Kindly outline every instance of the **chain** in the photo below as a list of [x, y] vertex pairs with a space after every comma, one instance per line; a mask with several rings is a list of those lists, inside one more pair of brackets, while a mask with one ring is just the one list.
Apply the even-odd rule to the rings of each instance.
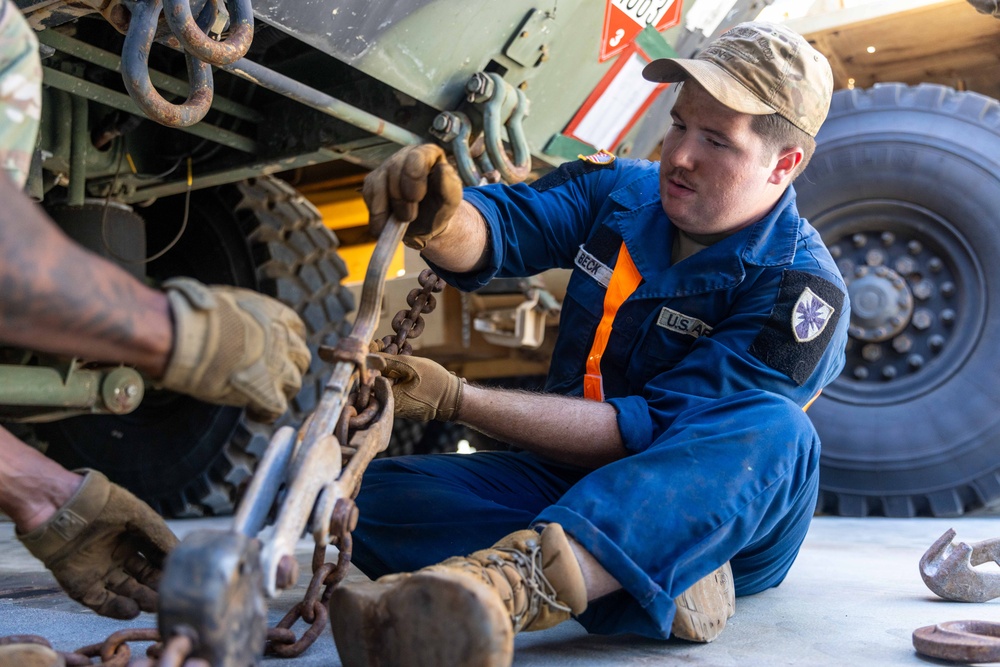
[[[328, 620], [327, 604], [335, 588], [347, 575], [352, 555], [352, 531], [356, 527], [358, 516], [357, 509], [352, 499], [342, 498], [336, 504], [331, 520], [330, 533], [339, 553], [337, 563], [325, 562], [326, 545], [316, 545], [312, 561], [313, 576], [302, 601], [296, 604], [268, 634], [266, 653], [282, 657], [296, 657], [302, 654], [324, 630]], [[426, 326], [422, 315], [432, 312], [436, 306], [434, 294], [442, 291], [446, 284], [429, 269], [425, 269], [418, 276], [419, 287], [410, 291], [406, 300], [409, 309], [401, 309], [392, 320], [392, 327], [395, 332], [374, 343], [372, 347], [389, 354], [412, 354], [412, 348], [408, 341], [419, 336]], [[321, 355], [328, 360], [350, 358], [358, 367], [360, 379], [356, 390], [352, 392], [335, 429], [335, 434], [346, 457], [356, 453], [349, 443], [354, 434], [367, 428], [381, 412], [381, 407], [372, 390], [378, 371], [364, 368], [364, 359], [358, 354], [340, 356], [334, 351], [321, 349]], [[310, 625], [297, 640], [290, 628], [300, 619]]]
[[[326, 545], [316, 545], [312, 560], [313, 576], [302, 601], [293, 606], [275, 626], [267, 631], [265, 654], [286, 658], [297, 657], [310, 647], [324, 630], [328, 620], [327, 604], [335, 588], [346, 576], [352, 557], [352, 533], [359, 515], [352, 499], [342, 498], [337, 502], [331, 520], [330, 533], [339, 553], [337, 563], [325, 562]], [[123, 630], [113, 633], [102, 643], [85, 646], [72, 652], [59, 652], [68, 667], [128, 667], [132, 652], [128, 642], [153, 642], [146, 652], [151, 661], [145, 663], [159, 667], [209, 667], [208, 661], [190, 657], [194, 643], [191, 637], [179, 633], [163, 644], [156, 628]], [[425, 328], [424, 314], [430, 313], [437, 306], [434, 294], [443, 291], [444, 282], [428, 268], [417, 276], [420, 287], [411, 290], [406, 299], [409, 309], [401, 309], [391, 321], [394, 333], [372, 344], [387, 354], [412, 354], [410, 340], [419, 336]], [[381, 407], [372, 390], [378, 371], [364, 368], [364, 354], [353, 354], [348, 357], [358, 365], [360, 379], [341, 415], [335, 433], [347, 457], [354, 453], [348, 444], [354, 433], [368, 427], [380, 413]], [[52, 648], [48, 639], [35, 635], [14, 635], [0, 638], [0, 645], [30, 643]], [[320, 348], [320, 356], [328, 361], [342, 359], [335, 350]], [[299, 638], [291, 628], [301, 619], [310, 625]]]

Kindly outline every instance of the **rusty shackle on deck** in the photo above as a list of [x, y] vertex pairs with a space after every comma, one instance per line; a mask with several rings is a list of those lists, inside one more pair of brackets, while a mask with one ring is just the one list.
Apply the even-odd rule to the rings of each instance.
[[920, 560], [919, 567], [922, 578], [931, 591], [947, 600], [967, 602], [984, 602], [1000, 597], [1000, 570], [989, 572], [973, 569], [977, 566], [991, 562], [1000, 565], [1000, 537], [970, 544], [952, 541], [956, 534], [953, 529], [949, 529], [933, 543]]

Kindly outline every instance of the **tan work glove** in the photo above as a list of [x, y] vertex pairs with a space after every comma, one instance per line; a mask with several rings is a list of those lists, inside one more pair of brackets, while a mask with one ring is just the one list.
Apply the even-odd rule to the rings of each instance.
[[450, 421], [456, 420], [461, 403], [463, 386], [463, 380], [437, 363], [429, 359], [410, 355], [393, 355], [380, 353], [373, 355], [377, 360], [374, 365], [387, 377], [397, 381], [393, 386], [395, 416], [424, 422], [433, 420]]
[[399, 222], [410, 222], [404, 237], [404, 244], [421, 251], [430, 240], [441, 234], [457, 211], [462, 199], [462, 183], [455, 169], [448, 163], [443, 149], [433, 143], [405, 147], [383, 162], [365, 178], [361, 192], [369, 210], [369, 232], [376, 237], [381, 233], [391, 212]]
[[113, 484], [100, 472], [86, 469], [84, 481], [72, 497], [44, 524], [18, 538], [31, 553], [42, 561], [70, 597], [102, 615], [122, 619], [134, 618], [141, 611], [155, 611], [158, 603], [157, 589], [166, 555], [179, 542], [161, 517], [146, 504], [120, 486]]
[[273, 421], [287, 410], [288, 400], [296, 395], [301, 387], [303, 374], [309, 365], [311, 356], [305, 341], [305, 325], [294, 311], [274, 299], [250, 290], [227, 286], [208, 286], [189, 278], [174, 278], [163, 283], [173, 314], [175, 338], [173, 351], [160, 385], [208, 402], [245, 407], [255, 418]]

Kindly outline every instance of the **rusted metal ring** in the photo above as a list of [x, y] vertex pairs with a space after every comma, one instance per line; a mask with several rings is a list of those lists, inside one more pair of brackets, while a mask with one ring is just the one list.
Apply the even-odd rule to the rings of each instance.
[[922, 627], [914, 631], [912, 639], [915, 649], [921, 654], [936, 658], [958, 662], [975, 663], [1000, 662], [1000, 623], [974, 620], [960, 620]]
[[232, 8], [229, 27], [231, 32], [225, 40], [215, 41], [202, 31], [192, 14], [190, 0], [164, 0], [166, 20], [171, 30], [186, 51], [205, 62], [219, 66], [232, 64], [244, 56], [251, 45], [254, 29], [254, 22], [250, 0], [237, 0], [229, 3]]
[[36, 644], [51, 648], [52, 646], [48, 639], [38, 635], [9, 635], [11, 636], [0, 637], [0, 646], [14, 644]]
[[[289, 644], [278, 644], [272, 643], [267, 650], [273, 654], [284, 658], [296, 657], [300, 655], [313, 644], [320, 634], [324, 631], [328, 617], [326, 607], [317, 599], [312, 602], [310, 610], [314, 620], [310, 626], [296, 642]], [[290, 627], [299, 618], [303, 618], [301, 611], [306, 603], [305, 599], [293, 607], [279, 623], [277, 627], [284, 628]]]
[[149, 118], [169, 127], [187, 127], [202, 120], [211, 106], [214, 85], [210, 66], [189, 54], [185, 54], [187, 65], [190, 92], [187, 99], [180, 105], [172, 104], [162, 97], [152, 84], [148, 67], [148, 60], [162, 7], [161, 0], [135, 3], [129, 28], [123, 45], [121, 70], [124, 84], [131, 98]]

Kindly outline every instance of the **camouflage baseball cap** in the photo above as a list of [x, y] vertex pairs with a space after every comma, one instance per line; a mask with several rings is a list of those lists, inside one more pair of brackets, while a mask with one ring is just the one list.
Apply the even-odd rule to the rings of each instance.
[[780, 25], [761, 22], [747, 22], [737, 25], [720, 36], [693, 59], [657, 59], [646, 66], [642, 74], [647, 80], [659, 82], [678, 82], [694, 79], [722, 104], [736, 111], [754, 115], [777, 114], [812, 136], [816, 135], [828, 112], [832, 95], [833, 77], [829, 62], [801, 36]]

